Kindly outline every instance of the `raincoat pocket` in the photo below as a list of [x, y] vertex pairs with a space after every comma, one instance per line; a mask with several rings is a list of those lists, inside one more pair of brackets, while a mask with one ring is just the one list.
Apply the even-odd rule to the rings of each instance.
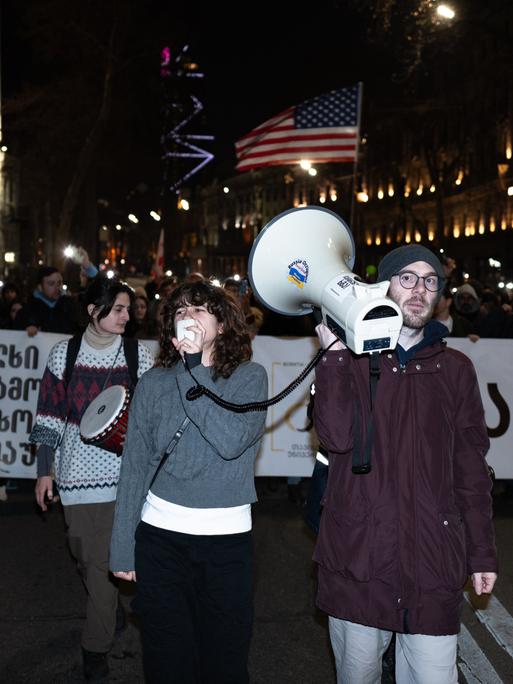
[[355, 511], [334, 512], [331, 508], [325, 507], [321, 520], [321, 532], [314, 556], [314, 560], [331, 571], [336, 572], [350, 579], [366, 582], [370, 580], [370, 548], [369, 519], [366, 513]]
[[461, 590], [465, 584], [468, 578], [466, 568], [466, 549], [465, 532], [464, 525], [458, 513], [441, 513], [439, 517], [441, 544], [441, 570], [442, 582], [447, 588]]

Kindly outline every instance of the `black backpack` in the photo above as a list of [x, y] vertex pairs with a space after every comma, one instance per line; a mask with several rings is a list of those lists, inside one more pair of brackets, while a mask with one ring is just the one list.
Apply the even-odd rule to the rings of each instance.
[[[137, 339], [123, 337], [123, 347], [125, 356], [127, 363], [130, 380], [134, 389], [138, 380], [138, 343]], [[66, 364], [63, 379], [66, 389], [71, 378], [72, 373], [80, 348], [83, 333], [79, 333], [69, 339], [66, 357]]]

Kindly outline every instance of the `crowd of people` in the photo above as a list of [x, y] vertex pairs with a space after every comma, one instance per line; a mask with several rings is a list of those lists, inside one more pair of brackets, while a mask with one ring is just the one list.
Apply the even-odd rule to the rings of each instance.
[[[83, 329], [88, 324], [81, 304], [86, 286], [95, 278], [99, 271], [90, 263], [87, 268], [85, 286], [71, 293], [63, 287], [63, 277], [58, 268], [51, 266], [43, 266], [38, 269], [33, 291], [29, 294], [24, 293], [22, 287], [13, 281], [6, 281], [0, 291], [0, 329], [25, 330], [29, 336], [34, 336], [38, 331], [71, 334]], [[169, 277], [149, 281], [145, 286], [137, 286], [134, 290], [135, 299], [130, 309], [130, 317], [124, 334], [135, 339], [159, 339], [162, 327], [162, 310], [171, 293], [183, 282], [206, 281], [205, 277], [199, 273], [191, 273], [183, 278]], [[264, 312], [257, 304], [247, 279], [229, 276], [221, 283], [225, 290], [231, 293], [242, 309], [249, 332], [252, 338], [260, 331], [264, 322]]]
[[[64, 510], [70, 549], [77, 561], [87, 592], [87, 610], [81, 645], [85, 680], [101, 682], [108, 676], [108, 657], [120, 619], [116, 581], [136, 581], [134, 608], [141, 631], [145, 676], [151, 684], [177, 679], [184, 684], [246, 684], [249, 680], [247, 665], [253, 617], [252, 590], [251, 504], [255, 501], [254, 462], [265, 425], [265, 411], [228, 411], [225, 403], [246, 404], [268, 398], [266, 369], [252, 361], [251, 339], [258, 333], [278, 334], [266, 312], [255, 304], [248, 281], [229, 278], [219, 287], [195, 272], [180, 282], [170, 278], [151, 284], [157, 297], [96, 273], [87, 259], [83, 289], [74, 295], [62, 293], [62, 274], [54, 267], [41, 268], [33, 295], [26, 302], [11, 283], [2, 289], [2, 320], [32, 336], [40, 331], [72, 334], [52, 347], [43, 376], [31, 441], [37, 445], [36, 501], [43, 511], [55, 497], [54, 481]], [[313, 331], [326, 351], [317, 367], [312, 417], [328, 467], [314, 559], [318, 566], [318, 605], [329, 617], [329, 630], [339, 684], [373, 684], [381, 680], [382, 658], [395, 634], [396, 682], [457, 684], [456, 651], [464, 587], [470, 575], [475, 593], [491, 593], [498, 574], [492, 519], [491, 478], [485, 461], [489, 443], [475, 370], [469, 358], [444, 344], [446, 336], [513, 338], [512, 302], [470, 278], [459, 286], [450, 280], [455, 266], [421, 245], [407, 245], [388, 252], [378, 265], [377, 279], [390, 281], [389, 295], [404, 316], [398, 344], [393, 353], [355, 355], [325, 325], [306, 318], [303, 329]], [[132, 397], [122, 457], [105, 443], [85, 443], [78, 427], [86, 406], [112, 385], [124, 386]], [[142, 340], [155, 338], [160, 342], [157, 363]], [[21, 305], [10, 315], [15, 300]]]
[[[25, 330], [32, 336], [38, 331], [74, 334], [88, 325], [80, 301], [87, 285], [98, 273], [84, 249], [80, 248], [82, 256], [80, 271], [80, 287], [73, 292], [63, 289], [63, 277], [58, 268], [44, 265], [38, 270], [32, 293], [25, 292], [22, 286], [13, 280], [5, 282], [0, 291], [0, 329]], [[442, 264], [446, 275], [444, 289], [433, 315], [449, 329], [449, 336], [468, 337], [473, 341], [483, 338], [513, 339], [513, 290], [506, 287], [499, 288], [496, 284], [482, 283], [471, 276], [462, 283], [456, 280], [456, 262], [452, 259], [445, 259]], [[259, 334], [281, 336], [315, 336], [315, 320], [310, 316], [284, 316], [268, 309], [256, 301], [247, 278], [236, 278], [230, 275], [223, 280], [222, 286], [234, 296], [242, 308], [251, 337]], [[182, 282], [206, 279], [202, 274], [193, 272], [181, 279], [173, 276], [150, 280], [143, 286], [135, 287], [135, 301], [130, 311], [130, 318], [124, 334], [135, 339], [159, 339], [162, 324], [161, 315], [164, 304], [175, 288]]]

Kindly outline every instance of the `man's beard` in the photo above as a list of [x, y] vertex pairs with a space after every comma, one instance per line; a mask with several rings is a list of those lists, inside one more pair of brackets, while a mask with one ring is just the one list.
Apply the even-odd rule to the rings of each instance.
[[[423, 297], [413, 297], [406, 301], [401, 309], [403, 317], [403, 326], [414, 329], [420, 329], [424, 327], [429, 320], [431, 320], [433, 313], [435, 304], [434, 303], [430, 306]], [[428, 308], [421, 312], [417, 312], [407, 311], [405, 307], [411, 303], [419, 303]]]

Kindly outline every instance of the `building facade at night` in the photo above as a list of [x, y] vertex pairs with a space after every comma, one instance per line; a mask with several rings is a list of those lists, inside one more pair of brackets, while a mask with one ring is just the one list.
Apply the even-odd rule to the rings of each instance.
[[330, 209], [342, 217], [351, 228], [357, 248], [355, 269], [363, 276], [367, 265], [376, 264], [384, 253], [401, 244], [420, 242], [457, 260], [460, 279], [465, 272], [489, 284], [513, 281], [513, 175], [512, 118], [508, 98], [500, 97], [484, 121], [470, 123], [464, 106], [455, 110], [438, 100], [418, 105], [403, 106], [400, 110], [369, 107], [364, 118], [356, 170], [352, 164], [321, 164], [309, 169], [299, 165], [262, 168], [210, 183], [197, 191], [184, 227], [182, 249], [189, 261], [191, 270], [200, 270], [209, 275], [227, 275], [246, 272], [248, 256], [254, 239], [265, 224], [279, 213], [293, 207], [316, 205]]

